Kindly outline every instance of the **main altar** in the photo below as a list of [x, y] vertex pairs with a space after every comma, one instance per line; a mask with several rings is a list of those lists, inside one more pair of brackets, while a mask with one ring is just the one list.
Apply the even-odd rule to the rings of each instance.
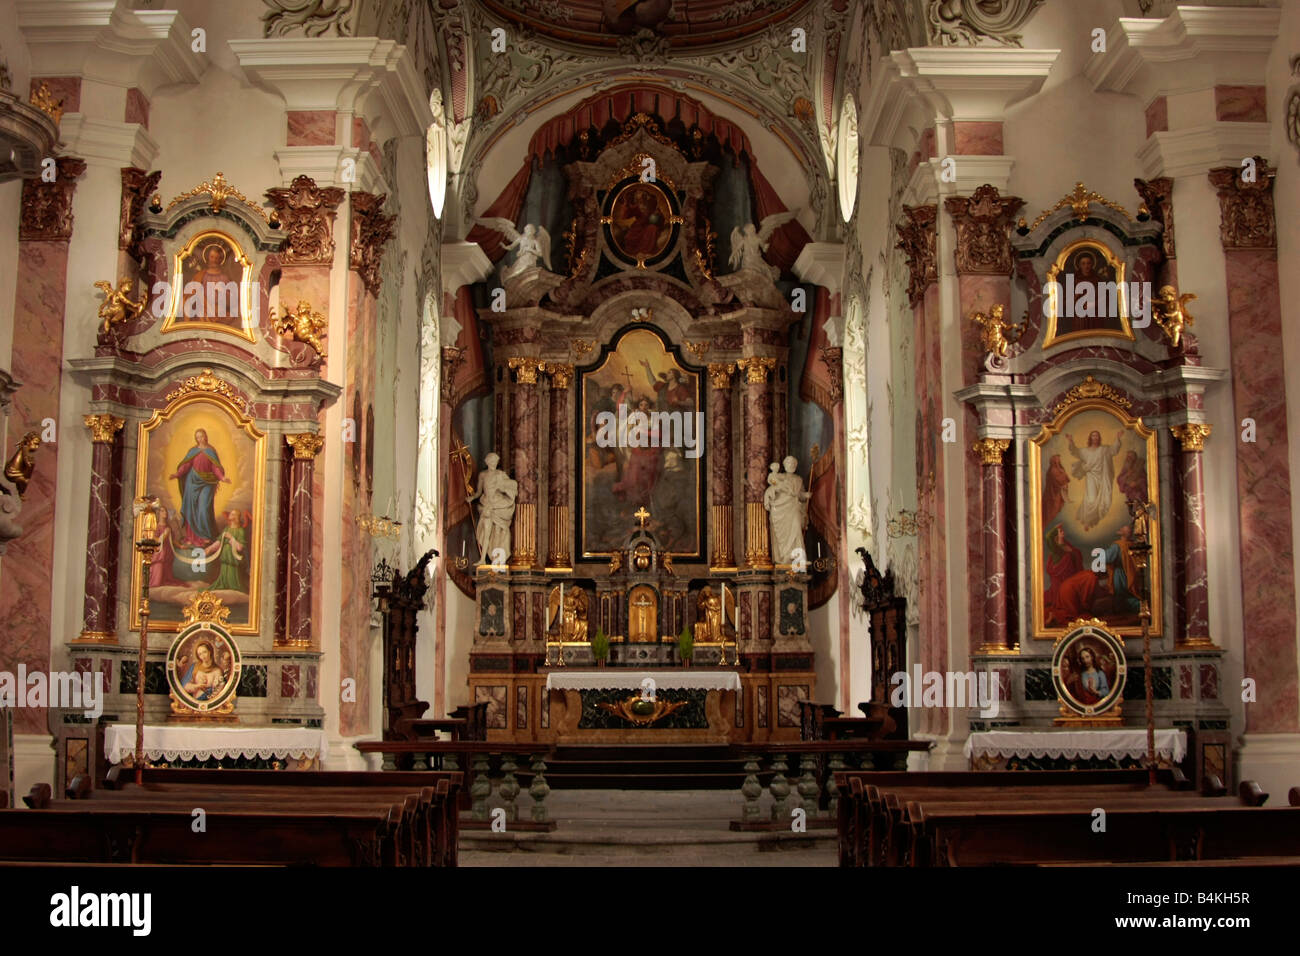
[[[568, 179], [567, 264], [544, 226], [483, 217], [473, 234], [499, 262], [473, 320], [482, 328], [492, 417], [491, 435], [473, 450], [454, 436], [452, 459], [472, 508], [473, 538], [448, 536], [447, 554], [463, 553], [455, 582], [476, 601], [468, 680], [470, 700], [488, 703], [488, 739], [517, 741], [671, 739], [758, 741], [799, 737], [798, 701], [815, 697], [814, 655], [807, 636], [810, 582], [819, 570], [805, 557], [810, 450], [791, 447], [791, 328], [805, 318], [790, 302], [793, 291], [762, 253], [794, 213], [755, 215], [745, 201], [734, 224], [715, 223], [714, 179], [739, 175], [725, 164], [676, 142], [645, 115], [636, 115], [599, 147], [594, 139], [559, 170]], [[668, 713], [633, 713], [628, 697], [640, 690], [643, 670], [684, 675], [721, 674], [734, 689], [664, 688], [657, 699], [683, 704]], [[554, 675], [579, 671], [606, 674], [604, 688], [559, 688]], [[715, 238], [730, 225], [732, 272], [716, 276]]]

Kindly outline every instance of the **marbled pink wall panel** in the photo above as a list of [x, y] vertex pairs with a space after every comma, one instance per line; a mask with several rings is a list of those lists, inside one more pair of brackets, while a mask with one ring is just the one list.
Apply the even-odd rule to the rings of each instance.
[[149, 125], [150, 103], [148, 99], [140, 89], [133, 87], [127, 91], [124, 118], [124, 122], [130, 124], [140, 124], [147, 130]]
[[1243, 618], [1245, 622], [1244, 675], [1257, 679], [1258, 701], [1245, 707], [1248, 733], [1291, 733], [1300, 730], [1300, 709], [1298, 705], [1295, 588], [1292, 559], [1291, 498], [1285, 397], [1287, 384], [1283, 356], [1277, 344], [1282, 338], [1277, 259], [1272, 251], [1225, 250], [1235, 420], [1255, 419], [1258, 441], [1241, 443], [1238, 435], [1224, 436], [1236, 444], [1240, 525]]
[[81, 81], [80, 77], [35, 77], [31, 79], [29, 95], [37, 89], [41, 83], [45, 83], [56, 101], [62, 101], [62, 106], [64, 113], [80, 113], [80, 103]]
[[368, 147], [371, 141], [367, 123], [363, 118], [354, 116], [352, 126], [352, 136], [351, 147], [358, 149], [363, 149]]
[[[0, 576], [0, 668], [13, 673], [21, 663], [29, 670], [49, 671], [50, 656], [56, 484], [58, 444], [43, 444], [36, 453], [34, 474], [27, 489], [19, 521], [24, 533], [8, 544]], [[11, 373], [23, 386], [14, 394], [9, 412], [9, 434], [11, 446], [28, 430], [40, 431], [43, 418], [58, 419], [67, 261], [66, 242], [19, 242]], [[18, 708], [13, 724], [15, 733], [46, 733], [44, 709]], [[58, 639], [76, 636], [75, 631]]]
[[1264, 86], [1215, 86], [1216, 120], [1223, 122], [1266, 122], [1266, 91]]
[[1003, 123], [996, 121], [955, 121], [953, 127], [955, 148], [954, 152], [958, 155], [1003, 155]]
[[335, 112], [328, 110], [310, 110], [306, 111], [287, 111], [286, 146], [300, 146], [333, 145], [335, 138]]
[[1168, 105], [1166, 96], [1160, 96], [1151, 102], [1145, 110], [1146, 134], [1148, 138], [1155, 132], [1168, 131]]

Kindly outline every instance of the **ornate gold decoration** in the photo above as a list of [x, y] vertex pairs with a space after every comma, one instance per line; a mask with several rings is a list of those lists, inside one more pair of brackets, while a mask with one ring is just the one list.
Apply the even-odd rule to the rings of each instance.
[[116, 417], [110, 414], [89, 414], [84, 416], [84, 424], [90, 430], [93, 444], [112, 444], [118, 431], [122, 430], [125, 424], [124, 419]]
[[195, 594], [191, 600], [182, 610], [183, 621], [186, 625], [198, 622], [208, 622], [226, 626], [232, 609], [224, 606], [221, 598], [211, 591], [203, 591]]
[[644, 531], [645, 523], [649, 518], [651, 513], [642, 505], [637, 511], [633, 513], [633, 517], [638, 518], [639, 526]]
[[[638, 129], [644, 129], [648, 135], [656, 141], [679, 152], [675, 143], [668, 137], [662, 133], [656, 120], [644, 112], [637, 112], [628, 118], [623, 125], [621, 132], [607, 143], [605, 148], [624, 142], [632, 137]], [[636, 172], [640, 173], [639, 158], [633, 162], [638, 164]]]
[[1212, 432], [1212, 426], [1207, 423], [1194, 423], [1191, 422], [1171, 427], [1171, 431], [1180, 442], [1183, 451], [1191, 451], [1200, 452], [1204, 450], [1205, 442]]
[[1226, 249], [1277, 249], [1276, 223], [1273, 193], [1273, 182], [1276, 172], [1263, 157], [1255, 156], [1254, 161], [1254, 182], [1248, 182], [1242, 179], [1247, 167], [1240, 166], [1218, 167], [1209, 171], [1210, 182], [1216, 188], [1220, 202], [1221, 216], [1220, 233], [1222, 246]]
[[776, 358], [755, 356], [740, 359], [736, 363], [737, 369], [746, 373], [746, 382], [753, 384], [766, 382], [769, 373], [775, 368]]
[[1126, 409], [1130, 409], [1132, 404], [1129, 399], [1107, 384], [1096, 381], [1092, 376], [1088, 375], [1083, 382], [1071, 387], [1052, 410], [1054, 416], [1072, 404], [1088, 399], [1102, 398]]
[[600, 708], [621, 718], [639, 727], [649, 726], [661, 719], [686, 706], [687, 701], [667, 702], [658, 698], [648, 699], [635, 694], [615, 704], [604, 702], [597, 703]]
[[716, 389], [728, 390], [731, 386], [732, 373], [737, 369], [733, 363], [711, 363], [706, 367], [711, 386]]
[[327, 358], [324, 340], [328, 327], [328, 320], [320, 313], [313, 310], [309, 302], [300, 299], [295, 308], [286, 311], [282, 317], [277, 318], [275, 308], [271, 310], [270, 317], [276, 331], [280, 336], [306, 343], [318, 353], [322, 359]]
[[546, 362], [541, 364], [541, 369], [551, 377], [552, 387], [560, 389], [568, 389], [573, 381], [574, 369], [572, 364]]
[[590, 353], [596, 345], [595, 341], [578, 339], [574, 339], [570, 341], [570, 348], [576, 355], [581, 356]]
[[142, 295], [138, 302], [131, 299], [129, 294], [136, 282], [128, 277], [120, 280], [116, 290], [109, 280], [100, 280], [92, 283], [105, 297], [98, 310], [98, 317], [102, 320], [99, 330], [101, 335], [107, 335], [118, 326], [136, 320], [143, 311], [147, 303], [147, 295]]
[[4, 477], [15, 489], [20, 499], [24, 498], [27, 487], [34, 472], [34, 451], [42, 444], [38, 432], [29, 431], [18, 442], [13, 453], [6, 463], [4, 469]]
[[303, 433], [285, 434], [286, 443], [293, 449], [295, 460], [311, 460], [323, 449], [324, 437], [319, 433]]
[[701, 359], [712, 348], [712, 343], [710, 340], [696, 341], [688, 341], [683, 342], [684, 347], [689, 351], [696, 355], [697, 359]]
[[1194, 318], [1185, 308], [1186, 303], [1196, 298], [1196, 294], [1188, 293], [1180, 296], [1174, 287], [1167, 285], [1162, 287], [1151, 303], [1153, 317], [1173, 348], [1179, 348], [1184, 327], [1194, 325]]
[[608, 571], [612, 574], [618, 572], [622, 567], [622, 557], [620, 552], [614, 552], [611, 556]]
[[56, 100], [47, 82], [41, 81], [31, 96], [30, 103], [34, 106], [49, 115], [55, 124], [59, 124], [64, 111], [64, 101], [60, 99]]
[[162, 174], [160, 170], [150, 173], [136, 167], [123, 167], [121, 171], [121, 185], [122, 189], [119, 219], [119, 234], [118, 243], [119, 249], [131, 250], [133, 258], [142, 258], [141, 252], [138, 248], [138, 239], [137, 220], [143, 211], [146, 197], [155, 190]]
[[1025, 202], [1018, 197], [1001, 195], [995, 186], [983, 184], [969, 197], [951, 197], [945, 200], [945, 207], [952, 218], [956, 231], [956, 266], [958, 273], [1010, 275], [1012, 269], [1011, 248], [1009, 236], [1015, 214]]
[[896, 247], [904, 252], [909, 270], [908, 296], [910, 305], [914, 307], [919, 303], [927, 287], [937, 281], [936, 258], [936, 228], [937, 206], [931, 205], [915, 207], [904, 205], [905, 221], [895, 227], [900, 239]]
[[19, 240], [59, 241], [71, 238], [73, 225], [72, 202], [77, 180], [86, 170], [85, 160], [67, 156], [56, 159], [56, 179], [48, 183], [38, 179], [25, 180], [23, 185]]
[[269, 222], [269, 218], [265, 210], [246, 196], [238, 189], [225, 180], [224, 174], [219, 171], [211, 179], [203, 181], [199, 185], [176, 196], [168, 203], [167, 210], [171, 209], [182, 202], [193, 197], [206, 194], [209, 198], [209, 208], [214, 212], [221, 212], [228, 200], [233, 198], [243, 203], [265, 221]]
[[366, 289], [371, 295], [378, 296], [382, 283], [381, 266], [385, 245], [392, 238], [397, 215], [386, 215], [381, 211], [386, 199], [386, 194], [374, 194], [354, 191], [351, 195], [352, 221], [350, 255], [350, 267], [358, 272]]
[[1134, 185], [1151, 217], [1162, 224], [1162, 246], [1165, 257], [1169, 259], [1176, 257], [1175, 234], [1172, 200], [1173, 180], [1167, 176], [1150, 180], [1134, 179]]
[[981, 327], [981, 344], [987, 354], [1000, 358], [1006, 358], [1010, 345], [1019, 341], [1026, 327], [1025, 323], [1013, 325], [1004, 319], [1004, 308], [1002, 304], [995, 304], [988, 313], [976, 312], [971, 314], [970, 319]]
[[544, 370], [545, 363], [530, 357], [510, 357], [507, 363], [509, 368], [517, 373], [517, 383], [531, 385], [537, 383], [538, 372]]
[[1091, 204], [1095, 203], [1119, 212], [1132, 222], [1133, 218], [1124, 207], [1109, 200], [1100, 194], [1090, 190], [1081, 181], [1076, 183], [1073, 190], [1039, 215], [1030, 226], [1031, 231], [1035, 229], [1049, 216], [1058, 210], [1068, 206], [1073, 210], [1075, 219], [1084, 220], [1088, 218]]
[[227, 399], [246, 412], [247, 403], [230, 384], [216, 377], [210, 369], [205, 369], [198, 375], [189, 377], [183, 380], [178, 387], [166, 395], [166, 400], [169, 404], [181, 396], [194, 392], [204, 392], [217, 394]]
[[286, 263], [303, 263], [326, 264], [332, 262], [334, 250], [333, 225], [337, 208], [345, 194], [343, 189], [336, 187], [319, 187], [312, 178], [304, 174], [296, 177], [288, 187], [279, 187], [268, 190], [265, 195], [274, 208], [287, 237], [282, 257]]
[[1010, 440], [1002, 438], [984, 438], [973, 441], [972, 450], [979, 456], [983, 465], [993, 466], [1002, 464], [1004, 454], [1010, 445]]

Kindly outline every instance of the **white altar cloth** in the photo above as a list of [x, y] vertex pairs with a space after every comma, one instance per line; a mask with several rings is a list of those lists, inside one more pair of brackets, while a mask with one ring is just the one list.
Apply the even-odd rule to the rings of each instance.
[[[144, 726], [144, 751], [148, 760], [182, 760], [236, 757], [269, 759], [273, 757], [298, 759], [320, 757], [327, 753], [328, 739], [324, 730], [298, 727], [258, 728], [178, 726]], [[115, 724], [105, 728], [105, 755], [109, 764], [119, 764], [125, 757], [134, 755], [136, 732], [135, 725]]]
[[615, 668], [590, 671], [552, 671], [547, 674], [546, 690], [598, 690], [639, 689], [643, 680], [650, 677], [656, 689], [691, 689], [740, 691], [741, 687], [740, 675], [734, 671], [693, 671], [689, 669], [649, 670]]
[[[1083, 757], [1141, 758], [1147, 753], [1146, 730], [1125, 728], [1081, 731], [989, 731], [970, 734], [965, 745], [965, 754], [968, 760], [974, 756], [1060, 758], [1073, 759]], [[1186, 757], [1186, 732], [1178, 729], [1156, 729], [1155, 734], [1155, 750], [1157, 754], [1171, 758], [1174, 763], [1179, 763]]]

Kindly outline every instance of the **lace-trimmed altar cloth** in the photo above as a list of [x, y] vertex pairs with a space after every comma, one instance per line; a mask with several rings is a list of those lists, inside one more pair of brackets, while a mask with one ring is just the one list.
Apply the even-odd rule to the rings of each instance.
[[[965, 755], [968, 760], [974, 756], [1057, 758], [1142, 758], [1147, 752], [1146, 729], [1126, 729], [1111, 730], [1045, 731], [992, 731], [971, 733], [965, 744]], [[1186, 732], [1178, 729], [1156, 729], [1155, 734], [1156, 755], [1170, 757], [1174, 763], [1180, 763], [1185, 758], [1187, 750]]]
[[[327, 752], [328, 738], [323, 730], [298, 727], [247, 728], [182, 726], [145, 726], [144, 731], [144, 752], [149, 761], [224, 758], [289, 758], [298, 759], [319, 757]], [[105, 728], [105, 755], [109, 764], [117, 764], [135, 752], [135, 725], [115, 724]]]
[[668, 689], [741, 690], [740, 675], [734, 671], [693, 671], [689, 669], [659, 670], [619, 669], [605, 669], [592, 671], [548, 672], [546, 686], [547, 690], [638, 690], [646, 677], [652, 679], [657, 690]]

